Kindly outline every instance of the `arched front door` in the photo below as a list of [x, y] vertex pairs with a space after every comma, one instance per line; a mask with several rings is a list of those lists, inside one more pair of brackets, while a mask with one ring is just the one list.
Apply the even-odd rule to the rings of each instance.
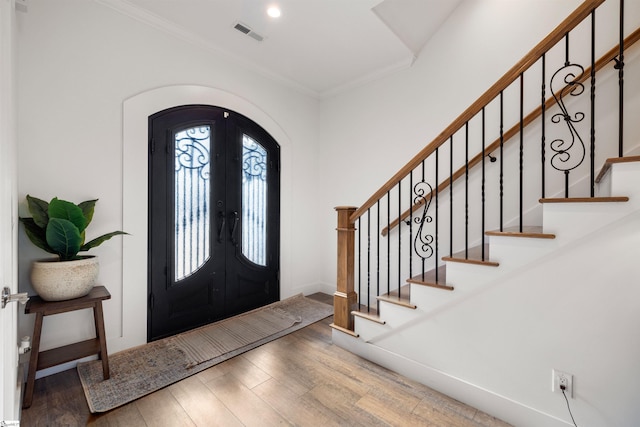
[[188, 105], [173, 108], [156, 113], [149, 118], [149, 290], [148, 341], [158, 339], [279, 300], [279, 217], [280, 157], [278, 144], [264, 129], [240, 114], [216, 106]]

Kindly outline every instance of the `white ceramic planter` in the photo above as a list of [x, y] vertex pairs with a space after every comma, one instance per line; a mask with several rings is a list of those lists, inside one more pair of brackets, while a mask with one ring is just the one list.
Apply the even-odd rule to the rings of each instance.
[[34, 289], [41, 298], [47, 301], [58, 301], [77, 298], [87, 295], [94, 286], [98, 275], [99, 269], [98, 258], [94, 256], [89, 256], [79, 260], [61, 262], [56, 259], [48, 259], [35, 261], [32, 263], [31, 276], [31, 282]]

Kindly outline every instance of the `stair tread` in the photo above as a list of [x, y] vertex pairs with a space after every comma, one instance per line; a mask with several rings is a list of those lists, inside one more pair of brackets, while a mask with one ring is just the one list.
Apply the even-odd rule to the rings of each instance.
[[628, 156], [626, 157], [622, 157], [610, 158], [606, 160], [602, 168], [597, 176], [595, 180], [596, 183], [599, 183], [609, 170], [613, 164], [620, 163], [636, 162], [640, 162], [640, 156]]
[[353, 314], [358, 313], [362, 315], [367, 315], [378, 316], [377, 304], [372, 305], [368, 306], [364, 304], [359, 304], [356, 309], [357, 310], [353, 310]]
[[543, 233], [543, 226], [523, 226], [521, 232], [519, 226], [515, 226], [513, 227], [505, 227], [502, 231], [498, 230], [487, 231], [485, 234], [489, 236], [521, 237], [532, 238], [555, 239], [555, 234], [547, 233]]
[[465, 254], [465, 250], [455, 253], [449, 257], [443, 257], [442, 260], [447, 261], [454, 262], [469, 263], [473, 264], [491, 266], [495, 267], [499, 266], [499, 262], [490, 261], [489, 250], [489, 243], [484, 244], [484, 260], [482, 254], [483, 245], [468, 248]]
[[386, 294], [378, 296], [377, 299], [380, 301], [384, 301], [410, 308], [414, 309], [418, 307], [410, 302], [410, 285], [405, 285], [400, 288], [400, 293], [398, 290], [394, 290]]
[[352, 311], [352, 314], [355, 316], [370, 320], [376, 323], [382, 324], [386, 324], [386, 322], [380, 318], [378, 314], [376, 313], [370, 312]]
[[436, 281], [436, 269], [430, 270], [407, 279], [407, 282], [420, 285], [426, 286], [433, 287], [446, 290], [454, 290], [453, 286], [446, 285], [446, 265], [443, 265], [437, 268], [438, 276]]
[[618, 202], [626, 202], [630, 199], [626, 196], [615, 196], [613, 197], [595, 197], [573, 198], [543, 198], [539, 199], [539, 203], [595, 203]]

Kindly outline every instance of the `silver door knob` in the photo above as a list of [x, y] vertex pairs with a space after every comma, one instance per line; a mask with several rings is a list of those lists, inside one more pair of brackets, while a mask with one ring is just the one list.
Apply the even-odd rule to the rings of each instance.
[[1, 298], [1, 308], [4, 309], [7, 303], [12, 302], [19, 302], [24, 305], [29, 300], [28, 293], [24, 293], [10, 294], [11, 291], [9, 287], [4, 287], [2, 291]]

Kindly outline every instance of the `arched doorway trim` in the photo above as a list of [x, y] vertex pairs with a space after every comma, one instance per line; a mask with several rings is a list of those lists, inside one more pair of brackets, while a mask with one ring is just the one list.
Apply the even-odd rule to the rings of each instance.
[[222, 106], [238, 112], [250, 118], [261, 126], [277, 140], [281, 147], [281, 245], [281, 295], [291, 286], [286, 273], [290, 258], [290, 246], [292, 207], [291, 200], [288, 196], [291, 192], [291, 172], [290, 138], [277, 122], [257, 106], [244, 98], [226, 91], [210, 87], [191, 85], [179, 85], [153, 89], [134, 96], [123, 102], [123, 228], [131, 234], [123, 243], [122, 331], [118, 338], [110, 340], [109, 345], [110, 352], [114, 352], [146, 343], [147, 308], [147, 235], [148, 141], [148, 117], [156, 112], [179, 105], [196, 104]]

